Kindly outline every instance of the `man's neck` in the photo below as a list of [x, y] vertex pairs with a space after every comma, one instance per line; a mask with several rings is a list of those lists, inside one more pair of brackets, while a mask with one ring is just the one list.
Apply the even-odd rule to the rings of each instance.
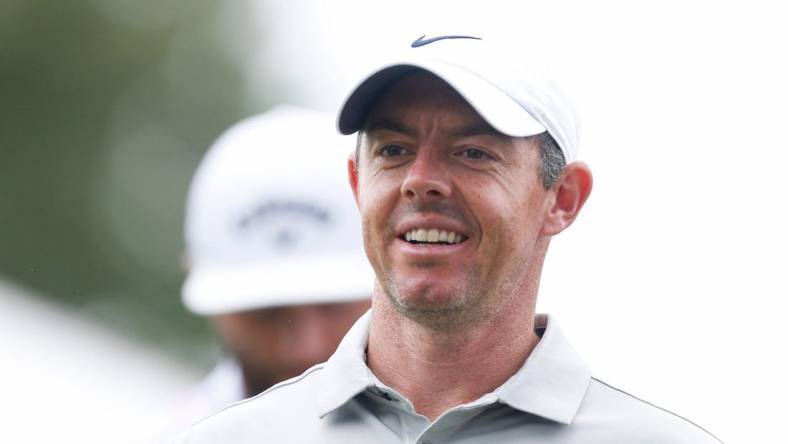
[[402, 393], [412, 402], [416, 411], [432, 421], [445, 411], [455, 406], [473, 401], [497, 388], [518, 371], [539, 340], [534, 331], [534, 318], [533, 309], [528, 307], [518, 310], [502, 310], [495, 317], [461, 329], [445, 330], [432, 329], [407, 318], [394, 310], [389, 303], [378, 298], [373, 306], [367, 357], [368, 366], [381, 381]]

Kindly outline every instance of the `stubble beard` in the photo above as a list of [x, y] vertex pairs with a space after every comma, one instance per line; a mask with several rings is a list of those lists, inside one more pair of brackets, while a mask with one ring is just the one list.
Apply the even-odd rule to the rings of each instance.
[[[476, 269], [464, 272], [464, 282], [449, 290], [441, 289], [427, 288], [416, 293], [401, 286], [395, 276], [390, 273], [385, 273], [385, 278], [380, 281], [381, 287], [392, 307], [402, 316], [428, 328], [438, 331], [450, 331], [460, 329], [464, 329], [477, 324], [490, 317], [490, 304], [485, 302], [490, 299], [490, 294], [480, 285], [482, 281], [481, 273]], [[432, 303], [423, 301], [440, 300], [445, 301], [440, 303]]]
[[[447, 291], [427, 288], [417, 293], [404, 288], [391, 270], [385, 270], [379, 283], [389, 302], [398, 314], [432, 330], [448, 332], [461, 329], [467, 329], [495, 318], [504, 310], [517, 309], [517, 305], [529, 303], [519, 290], [527, 286], [529, 262], [523, 259], [520, 267], [504, 276], [483, 276], [478, 268], [466, 270], [463, 274], [463, 282], [458, 282], [451, 294], [438, 294], [431, 291]], [[421, 302], [439, 299], [446, 302], [431, 304]]]

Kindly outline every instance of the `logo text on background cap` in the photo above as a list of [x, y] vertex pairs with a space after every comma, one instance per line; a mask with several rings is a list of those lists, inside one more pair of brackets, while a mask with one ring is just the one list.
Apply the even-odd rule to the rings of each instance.
[[423, 35], [420, 37], [411, 44], [411, 47], [414, 48], [420, 47], [440, 40], [449, 39], [469, 39], [482, 40], [481, 38], [472, 36], [455, 35], [435, 36], [437, 37], [425, 38], [427, 35]]
[[257, 206], [248, 213], [241, 217], [237, 224], [238, 231], [245, 232], [254, 226], [265, 227], [263, 231], [268, 233], [269, 241], [275, 248], [287, 248], [295, 246], [301, 236], [297, 233], [305, 228], [299, 228], [298, 220], [309, 221], [322, 225], [330, 224], [330, 215], [328, 210], [307, 202], [280, 200], [282, 201], [268, 201]]

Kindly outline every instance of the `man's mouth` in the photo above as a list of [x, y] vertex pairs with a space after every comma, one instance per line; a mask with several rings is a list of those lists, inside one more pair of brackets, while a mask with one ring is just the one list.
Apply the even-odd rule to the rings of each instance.
[[400, 238], [412, 244], [443, 244], [447, 245], [454, 244], [458, 244], [466, 240], [467, 236], [452, 231], [436, 229], [437, 228], [416, 228], [408, 231], [403, 235]]

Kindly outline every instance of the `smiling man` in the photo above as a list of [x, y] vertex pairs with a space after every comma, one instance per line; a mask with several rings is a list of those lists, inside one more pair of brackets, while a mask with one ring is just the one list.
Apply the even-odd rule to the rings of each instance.
[[335, 354], [327, 361], [249, 401], [237, 405], [199, 423], [186, 434], [182, 442], [249, 443], [253, 442], [420, 443], [714, 443], [718, 440], [694, 424], [596, 380], [564, 336], [553, 318], [534, 313], [542, 266], [551, 239], [572, 224], [589, 196], [593, 179], [587, 166], [576, 160], [577, 126], [572, 109], [556, 90], [475, 36], [451, 35], [418, 38], [404, 56], [374, 71], [354, 89], [339, 112], [339, 130], [347, 135], [358, 131], [358, 147], [347, 163], [350, 182], [361, 216], [365, 249], [376, 275], [371, 311], [359, 320], [345, 337]]

